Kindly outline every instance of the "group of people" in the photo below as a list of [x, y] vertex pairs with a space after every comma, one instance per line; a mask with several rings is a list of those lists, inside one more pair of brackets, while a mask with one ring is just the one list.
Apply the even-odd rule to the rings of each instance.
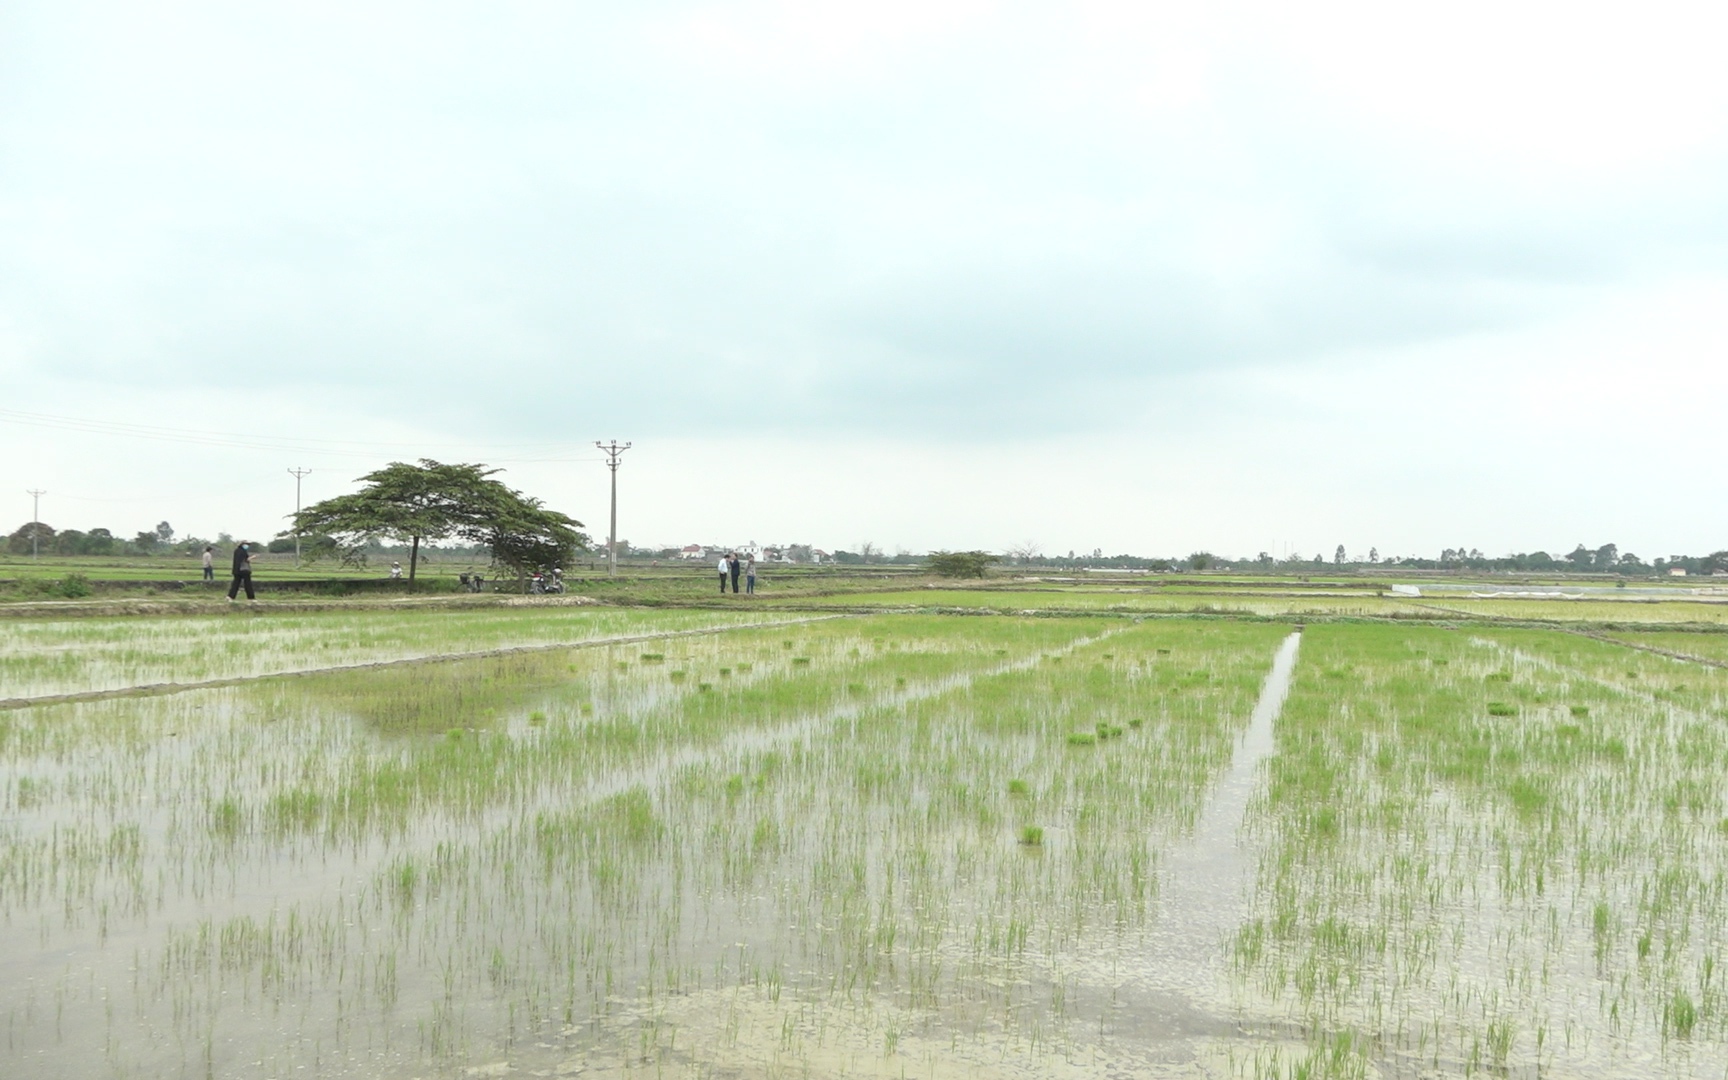
[[[719, 560], [718, 567], [721, 594], [725, 594], [729, 582], [734, 595], [740, 592], [740, 577], [744, 583], [743, 593], [754, 595], [756, 582], [756, 562], [753, 556], [740, 557], [737, 552], [729, 552]], [[243, 541], [234, 547], [232, 565], [232, 580], [228, 593], [228, 600], [235, 601], [239, 592], [243, 587], [249, 601], [256, 601], [251, 564], [252, 544]], [[563, 592], [563, 577], [561, 568], [554, 568], [549, 580], [539, 573], [534, 574], [536, 592]], [[214, 546], [206, 546], [202, 557], [204, 580], [214, 580]], [[398, 580], [402, 574], [400, 563], [393, 561], [390, 577]], [[463, 585], [469, 585], [469, 575], [463, 575]], [[473, 587], [478, 591], [478, 574]]]
[[739, 593], [739, 580], [742, 573], [746, 584], [745, 593], [754, 595], [756, 576], [756, 564], [753, 556], [749, 556], [741, 560], [737, 552], [729, 552], [719, 560], [718, 567], [720, 582], [720, 593], [725, 594], [729, 580], [733, 594]]

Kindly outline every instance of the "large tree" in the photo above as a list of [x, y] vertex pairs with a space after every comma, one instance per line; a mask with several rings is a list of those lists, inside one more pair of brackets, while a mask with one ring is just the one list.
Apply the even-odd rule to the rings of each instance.
[[397, 461], [360, 478], [362, 490], [309, 506], [294, 517], [291, 532], [326, 534], [355, 547], [383, 537], [410, 544], [409, 588], [414, 588], [420, 543], [454, 537], [489, 546], [495, 560], [520, 574], [535, 566], [565, 562], [588, 543], [579, 522], [491, 478], [498, 470], [475, 464], [445, 464], [423, 458], [417, 465]]

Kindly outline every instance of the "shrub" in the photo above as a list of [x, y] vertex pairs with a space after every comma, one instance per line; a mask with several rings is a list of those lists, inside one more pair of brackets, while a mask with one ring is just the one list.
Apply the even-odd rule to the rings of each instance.
[[997, 561], [998, 557], [979, 551], [950, 552], [945, 550], [930, 553], [928, 561], [929, 570], [938, 576], [953, 578], [981, 578], [985, 576], [988, 566]]
[[91, 596], [92, 591], [91, 586], [87, 578], [80, 574], [69, 574], [64, 577], [52, 587], [52, 592], [64, 598], [73, 599]]

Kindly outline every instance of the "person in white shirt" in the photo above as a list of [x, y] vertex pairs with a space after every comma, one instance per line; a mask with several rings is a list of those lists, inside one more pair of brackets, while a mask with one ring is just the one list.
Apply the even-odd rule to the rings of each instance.
[[207, 545], [202, 554], [203, 581], [214, 582], [214, 574], [213, 545]]
[[719, 559], [718, 566], [718, 570], [720, 581], [720, 591], [723, 595], [726, 591], [726, 587], [729, 574], [729, 557], [724, 555]]

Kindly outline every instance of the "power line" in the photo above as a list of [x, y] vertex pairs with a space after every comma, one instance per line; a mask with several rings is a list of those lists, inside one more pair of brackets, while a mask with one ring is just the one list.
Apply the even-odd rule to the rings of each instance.
[[614, 439], [610, 444], [594, 443], [607, 457], [607, 464], [611, 472], [611, 506], [609, 540], [608, 544], [609, 576], [616, 576], [617, 490], [617, 474], [622, 453], [630, 448], [632, 444], [627, 441], [621, 445]]
[[[396, 453], [415, 453], [430, 450], [483, 449], [483, 444], [459, 443], [376, 442], [264, 436], [233, 432], [209, 431], [0, 409], [0, 422], [65, 431], [196, 445], [360, 459]], [[508, 453], [514, 451], [541, 455], [493, 460], [502, 464], [555, 463], [600, 460], [589, 457], [552, 456], [569, 444], [543, 443], [504, 443], [490, 448]]]
[[39, 558], [38, 539], [40, 530], [39, 517], [39, 501], [41, 496], [47, 493], [45, 490], [29, 489], [28, 493], [33, 497], [33, 512], [31, 537], [32, 555], [33, 559]]
[[313, 470], [301, 467], [290, 467], [287, 471], [296, 478], [296, 505], [294, 526], [295, 560], [295, 566], [298, 570], [301, 565], [301, 538], [298, 519], [301, 511], [301, 482], [304, 476], [310, 474]]

